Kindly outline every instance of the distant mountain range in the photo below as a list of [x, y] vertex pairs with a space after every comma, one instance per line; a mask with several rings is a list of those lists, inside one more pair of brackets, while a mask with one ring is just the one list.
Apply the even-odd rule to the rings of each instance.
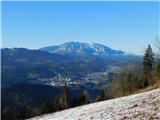
[[[96, 72], [104, 72], [111, 68], [111, 67], [118, 66], [125, 66], [129, 63], [133, 63], [132, 62], [141, 60], [141, 57], [137, 56], [130, 55], [120, 50], [114, 50], [101, 44], [92, 43], [94, 44], [86, 43], [72, 42], [68, 42], [58, 46], [53, 46], [37, 49], [39, 50], [31, 50], [24, 48], [13, 48], [11, 49], [5, 48], [1, 50], [1, 57], [2, 62], [1, 66], [2, 70], [1, 69], [2, 77], [2, 86], [5, 85], [15, 84], [20, 83], [35, 83], [46, 84], [46, 79], [49, 81], [49, 79], [54, 78], [57, 76], [61, 75], [62, 76], [66, 76], [66, 75], [74, 81], [80, 80], [84, 80], [87, 74], [89, 73], [93, 74]], [[41, 81], [41, 79], [45, 79], [45, 80]]]
[[66, 42], [66, 43], [56, 46], [50, 46], [42, 48], [40, 48], [40, 50], [49, 52], [50, 53], [64, 54], [77, 55], [107, 55], [105, 56], [114, 55], [124, 55], [125, 53], [123, 51], [119, 50], [115, 50], [108, 47], [104, 45], [96, 43], [88, 43], [72, 42]]

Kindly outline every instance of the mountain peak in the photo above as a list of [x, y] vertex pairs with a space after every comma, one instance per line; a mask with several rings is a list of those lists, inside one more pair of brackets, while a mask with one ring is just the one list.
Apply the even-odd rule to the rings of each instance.
[[83, 43], [71, 41], [72, 42], [67, 42], [57, 46], [52, 46], [41, 48], [40, 49], [40, 50], [45, 51], [52, 53], [65, 54], [80, 55], [120, 55], [124, 54], [124, 52], [119, 50], [115, 50], [108, 47], [102, 44], [96, 43]]

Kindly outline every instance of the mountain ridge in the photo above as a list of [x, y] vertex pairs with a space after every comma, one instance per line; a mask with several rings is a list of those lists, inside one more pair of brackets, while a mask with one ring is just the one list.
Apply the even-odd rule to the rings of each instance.
[[102, 44], [96, 43], [84, 43], [76, 42], [70, 41], [72, 42], [67, 42], [59, 45], [44, 47], [39, 49], [39, 50], [46, 51], [52, 53], [67, 54], [82, 55], [107, 55], [105, 56], [112, 55], [123, 55], [126, 53], [120, 50], [115, 50], [108, 47]]

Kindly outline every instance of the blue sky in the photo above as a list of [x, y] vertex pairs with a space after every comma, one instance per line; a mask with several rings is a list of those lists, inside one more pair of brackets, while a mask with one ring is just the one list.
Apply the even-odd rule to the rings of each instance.
[[129, 53], [139, 54], [143, 54], [145, 47], [149, 44], [153, 44], [155, 40], [159, 35], [158, 27], [159, 27], [159, 8], [160, 3], [156, 2], [2, 2], [2, 47], [23, 47], [32, 49], [36, 49], [42, 47], [51, 45], [55, 45], [70, 41], [88, 42], [95, 43], [101, 43], [115, 49], [119, 49]]

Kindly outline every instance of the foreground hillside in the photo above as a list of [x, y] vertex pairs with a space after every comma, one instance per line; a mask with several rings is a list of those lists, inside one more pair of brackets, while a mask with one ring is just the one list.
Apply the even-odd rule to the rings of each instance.
[[128, 120], [132, 119], [139, 120], [159, 120], [160, 118], [160, 88], [151, 91], [134, 95], [123, 97], [115, 99], [91, 104], [73, 108], [59, 112], [54, 113], [52, 114], [48, 114], [30, 119], [31, 120], [109, 120], [115, 119], [118, 120]]

